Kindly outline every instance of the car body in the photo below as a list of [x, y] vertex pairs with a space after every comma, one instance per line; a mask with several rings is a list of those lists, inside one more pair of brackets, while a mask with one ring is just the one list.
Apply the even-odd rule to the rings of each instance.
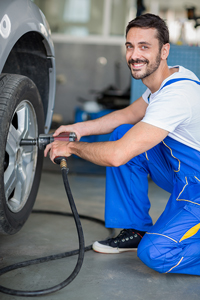
[[[55, 94], [55, 56], [53, 42], [52, 43], [50, 28], [44, 15], [38, 7], [31, 0], [7, 0], [0, 2], [0, 73], [20, 74], [29, 77], [36, 84], [41, 96], [43, 104], [45, 116], [45, 134], [49, 131], [53, 114]], [[46, 57], [43, 63], [37, 62], [37, 56], [45, 52]], [[25, 63], [19, 54], [19, 50], [27, 55]], [[37, 41], [37, 45], [36, 45], [35, 41]]]
[[43, 154], [36, 146], [30, 147], [22, 147], [19, 141], [23, 138], [37, 138], [39, 133], [48, 133], [51, 125], [54, 107], [56, 79], [54, 46], [51, 37], [51, 32], [47, 21], [44, 15], [38, 7], [31, 0], [7, 0], [0, 2], [0, 137], [1, 148], [0, 155], [4, 158], [0, 158], [0, 233], [7, 234], [14, 234], [21, 228], [27, 219], [33, 207], [39, 185], [42, 168]]

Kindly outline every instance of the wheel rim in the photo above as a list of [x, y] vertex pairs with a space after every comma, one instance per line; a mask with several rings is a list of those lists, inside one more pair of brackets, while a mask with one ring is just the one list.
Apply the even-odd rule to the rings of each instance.
[[4, 166], [4, 187], [6, 202], [9, 209], [14, 213], [21, 211], [28, 199], [33, 182], [36, 167], [38, 152], [37, 146], [20, 146], [21, 139], [26, 138], [36, 138], [38, 135], [38, 131], [37, 120], [36, 116], [35, 111], [32, 105], [28, 100], [23, 100], [17, 107], [13, 115], [8, 134], [6, 148]]

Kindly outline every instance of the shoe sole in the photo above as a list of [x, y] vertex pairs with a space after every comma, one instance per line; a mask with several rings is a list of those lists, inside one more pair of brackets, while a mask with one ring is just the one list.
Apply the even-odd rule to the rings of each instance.
[[95, 242], [92, 247], [94, 251], [99, 253], [106, 254], [117, 254], [125, 252], [133, 252], [137, 251], [137, 248], [115, 248], [108, 246], [103, 245], [97, 242]]

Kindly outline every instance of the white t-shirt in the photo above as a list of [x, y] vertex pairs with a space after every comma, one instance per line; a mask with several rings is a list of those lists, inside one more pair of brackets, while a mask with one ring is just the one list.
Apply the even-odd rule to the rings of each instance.
[[190, 80], [182, 80], [171, 84], [162, 88], [166, 82], [172, 79], [181, 78], [188, 78], [194, 80], [199, 81], [195, 74], [181, 66], [174, 66], [180, 69], [179, 71], [174, 73], [169, 77], [163, 81], [159, 90], [152, 94], [148, 88], [142, 96], [145, 102], [149, 104], [147, 108], [146, 113], [142, 121], [163, 129], [169, 131], [168, 136], [174, 139], [199, 151], [200, 151], [200, 85]]

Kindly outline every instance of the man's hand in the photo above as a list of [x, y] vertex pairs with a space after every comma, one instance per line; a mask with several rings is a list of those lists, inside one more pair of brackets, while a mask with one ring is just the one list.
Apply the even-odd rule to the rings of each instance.
[[53, 136], [58, 136], [60, 133], [65, 132], [73, 132], [75, 133], [77, 137], [77, 141], [79, 141], [82, 135], [81, 136], [81, 132], [80, 127], [82, 126], [78, 124], [80, 123], [75, 123], [77, 124], [69, 125], [63, 125], [58, 128], [54, 133]]
[[58, 141], [54, 141], [54, 142], [47, 145], [44, 152], [44, 156], [46, 157], [49, 151], [49, 156], [52, 161], [53, 163], [55, 158], [55, 157], [62, 156], [68, 157], [72, 155], [71, 154], [69, 151], [68, 146], [70, 142]]

